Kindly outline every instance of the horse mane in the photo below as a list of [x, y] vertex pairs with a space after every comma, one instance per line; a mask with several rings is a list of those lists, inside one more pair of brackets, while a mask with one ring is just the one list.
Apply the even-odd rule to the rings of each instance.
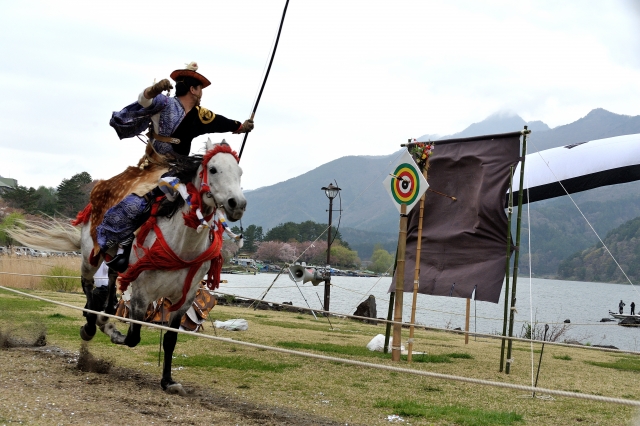
[[[198, 154], [187, 156], [177, 155], [168, 172], [169, 176], [175, 177], [185, 184], [192, 182], [196, 175], [200, 166], [209, 162], [213, 156], [219, 153], [226, 153], [230, 154], [239, 162], [238, 154], [226, 143], [216, 144], [203, 155]], [[157, 212], [157, 216], [171, 218], [176, 212], [180, 211], [184, 204], [184, 200], [180, 196], [176, 196], [174, 201], [169, 201], [166, 197], [162, 200]]]
[[[181, 182], [185, 184], [193, 181], [197, 174], [199, 168], [202, 164], [203, 160], [203, 156], [199, 154], [189, 156], [176, 156], [167, 174], [170, 176], [178, 178]], [[163, 217], [170, 218], [177, 212], [181, 210], [185, 202], [182, 197], [178, 195], [175, 197], [174, 201], [170, 201], [166, 198], [163, 198], [160, 203], [157, 213], [157, 217]]]

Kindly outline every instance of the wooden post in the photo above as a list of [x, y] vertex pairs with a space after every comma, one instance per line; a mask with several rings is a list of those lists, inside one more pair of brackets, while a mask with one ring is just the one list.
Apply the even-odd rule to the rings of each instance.
[[401, 356], [402, 328], [402, 320], [404, 284], [405, 262], [406, 243], [407, 225], [408, 217], [406, 213], [407, 209], [406, 204], [401, 204], [400, 217], [400, 224], [398, 250], [398, 256], [396, 272], [396, 283], [395, 302], [394, 317], [393, 334], [392, 357], [392, 361], [400, 361]]
[[469, 332], [470, 312], [470, 298], [466, 298], [466, 309], [465, 330], [465, 344], [468, 344], [469, 340]]
[[412, 306], [409, 337], [407, 351], [408, 349], [407, 361], [412, 363], [412, 357], [414, 333], [416, 310], [418, 289], [419, 287], [419, 276], [420, 270], [422, 233], [423, 221], [424, 205], [426, 193], [422, 195], [420, 202], [420, 206], [418, 228], [418, 236], [416, 252], [415, 266], [414, 270], [413, 293]]

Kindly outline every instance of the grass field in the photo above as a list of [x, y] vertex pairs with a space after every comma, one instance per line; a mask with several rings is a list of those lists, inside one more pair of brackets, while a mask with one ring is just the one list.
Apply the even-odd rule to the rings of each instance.
[[[530, 394], [492, 387], [442, 380], [306, 358], [227, 343], [179, 335], [174, 361], [174, 379], [186, 385], [204, 386], [219, 394], [229, 395], [254, 403], [295, 410], [349, 424], [388, 424], [392, 415], [400, 416], [406, 425], [560, 425], [577, 424], [632, 425], [638, 418], [637, 410], [625, 406], [561, 397], [532, 399]], [[276, 311], [256, 311], [240, 307], [218, 306], [210, 313], [216, 321], [242, 317], [249, 322], [249, 330], [242, 332], [218, 330], [216, 335], [242, 341], [380, 364], [508, 383], [531, 385], [540, 353], [533, 356], [536, 365], [532, 369], [529, 345], [517, 342], [511, 374], [499, 373], [500, 340], [481, 338], [464, 343], [464, 337], [444, 332], [416, 330], [414, 351], [427, 353], [414, 356], [414, 363], [392, 363], [389, 355], [367, 351], [365, 346], [376, 334], [384, 333], [384, 325], [376, 326], [339, 318], [332, 318], [333, 330], [323, 318]], [[552, 346], [545, 348], [538, 387], [627, 399], [640, 400], [640, 356]], [[83, 322], [79, 311], [30, 299], [0, 290], [0, 329], [25, 338], [40, 330], [46, 330], [47, 344], [77, 352], [80, 345], [78, 331]], [[89, 346], [92, 353], [117, 365], [157, 376], [159, 382], [161, 370], [158, 364], [159, 331], [144, 328], [140, 345], [133, 348], [112, 345], [104, 334], [98, 333]], [[85, 303], [81, 293], [66, 293], [37, 290], [37, 284], [9, 285], [1, 275], [2, 285], [25, 288], [28, 292], [79, 306]], [[215, 334], [210, 323], [203, 333]], [[403, 330], [403, 342], [408, 338], [408, 330]], [[158, 385], [158, 398], [165, 396]], [[125, 324], [118, 324], [119, 329], [124, 332]]]

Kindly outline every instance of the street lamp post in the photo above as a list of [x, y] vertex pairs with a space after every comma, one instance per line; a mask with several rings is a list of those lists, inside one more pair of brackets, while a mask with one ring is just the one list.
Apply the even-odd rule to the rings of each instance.
[[327, 245], [326, 276], [325, 282], [324, 301], [324, 310], [329, 312], [330, 300], [330, 273], [331, 269], [330, 264], [331, 237], [332, 217], [332, 206], [333, 200], [338, 194], [341, 189], [338, 187], [330, 183], [327, 187], [320, 188], [325, 191], [325, 195], [329, 198], [329, 213]]

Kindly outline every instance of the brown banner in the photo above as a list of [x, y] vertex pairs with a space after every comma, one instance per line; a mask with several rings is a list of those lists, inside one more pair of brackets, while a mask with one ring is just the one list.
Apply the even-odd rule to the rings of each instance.
[[[427, 179], [432, 190], [455, 197], [456, 201], [431, 191], [426, 192], [423, 223], [419, 286], [419, 293], [425, 294], [466, 298], [470, 298], [474, 290], [476, 300], [498, 303], [505, 272], [508, 222], [504, 207], [505, 194], [508, 190], [510, 166], [515, 166], [519, 160], [520, 142], [520, 132], [499, 135], [444, 141], [436, 141]], [[404, 291], [412, 293], [418, 232], [418, 207], [410, 211], [407, 237]], [[389, 290], [395, 292], [395, 277]]]

